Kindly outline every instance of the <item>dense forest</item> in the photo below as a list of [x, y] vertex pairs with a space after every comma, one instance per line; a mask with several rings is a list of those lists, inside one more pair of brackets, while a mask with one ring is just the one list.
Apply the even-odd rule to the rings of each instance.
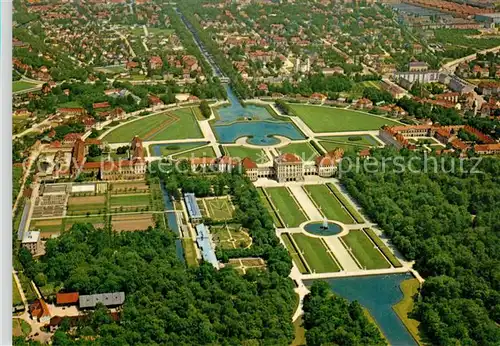
[[[390, 149], [382, 149], [374, 152], [371, 161], [375, 158], [380, 162], [385, 159], [385, 169], [376, 170], [371, 166], [369, 173], [363, 169], [363, 160], [357, 170], [353, 168], [343, 175], [341, 180], [349, 192], [360, 204], [373, 222], [377, 222], [398, 248], [410, 260], [415, 260], [415, 268], [426, 279], [412, 316], [421, 321], [421, 329], [432, 344], [447, 345], [489, 345], [498, 344], [500, 337], [498, 325], [500, 321], [500, 244], [499, 240], [500, 224], [500, 160], [483, 158], [474, 173], [470, 173], [476, 162], [472, 160], [463, 161], [463, 170], [458, 159], [450, 157], [438, 158], [437, 165], [428, 160], [426, 169], [425, 160], [418, 160], [419, 153], [404, 151], [398, 154]], [[399, 155], [420, 173], [404, 171], [387, 159]]]
[[310, 288], [310, 293], [304, 297], [304, 314], [303, 318], [306, 331], [306, 340], [308, 346], [325, 345], [385, 345], [387, 344], [374, 324], [372, 324], [364, 314], [362, 306], [357, 301], [349, 302], [345, 299], [334, 294], [327, 283], [323, 281], [315, 281]]

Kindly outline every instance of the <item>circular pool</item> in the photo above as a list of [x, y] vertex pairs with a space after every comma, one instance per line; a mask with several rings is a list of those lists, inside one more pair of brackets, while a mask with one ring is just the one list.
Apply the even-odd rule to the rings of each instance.
[[338, 234], [342, 232], [342, 228], [339, 224], [329, 221], [327, 221], [328, 228], [323, 228], [324, 222], [313, 222], [309, 223], [304, 226], [304, 230], [308, 232], [309, 233], [319, 236], [329, 236]]

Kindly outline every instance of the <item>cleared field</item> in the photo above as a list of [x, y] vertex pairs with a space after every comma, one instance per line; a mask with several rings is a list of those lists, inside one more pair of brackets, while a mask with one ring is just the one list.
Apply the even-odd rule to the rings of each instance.
[[101, 196], [96, 196], [76, 197], [70, 197], [68, 200], [68, 206], [84, 205], [93, 204], [104, 204], [107, 198], [103, 195], [99, 195]]
[[297, 116], [298, 116], [315, 132], [334, 132], [349, 131], [376, 130], [385, 125], [395, 125], [399, 123], [392, 120], [375, 116], [365, 113], [351, 110], [328, 107], [314, 106], [293, 104], [289, 104]]
[[375, 233], [372, 229], [364, 229], [364, 230], [368, 236], [379, 248], [385, 256], [394, 267], [399, 268], [403, 266], [400, 262], [390, 250], [381, 240]]
[[308, 269], [292, 243], [289, 233], [284, 233], [283, 235], [282, 233], [282, 238], [289, 253], [292, 258], [298, 269], [302, 274], [309, 273]]
[[150, 194], [134, 194], [132, 195], [112, 195], [110, 198], [110, 204], [112, 207], [127, 206], [148, 206], [150, 203]]
[[304, 161], [311, 161], [318, 157], [319, 153], [313, 148], [311, 144], [307, 142], [301, 143], [292, 143], [277, 150], [281, 153], [291, 153], [296, 155], [300, 157]]
[[37, 84], [19, 80], [20, 81], [16, 81], [12, 82], [12, 91], [15, 92], [21, 91], [32, 88], [37, 86]]
[[356, 209], [348, 200], [337, 188], [336, 186], [328, 182], [327, 186], [349, 212], [353, 218], [354, 218], [357, 223], [364, 223], [365, 221], [363, 217], [361, 215]]
[[404, 296], [402, 300], [393, 306], [393, 309], [406, 327], [412, 336], [417, 342], [420, 346], [423, 344], [420, 337], [418, 328], [420, 323], [416, 320], [409, 318], [408, 315], [413, 309], [414, 302], [413, 298], [418, 291], [420, 285], [417, 279], [413, 278], [414, 279], [410, 279], [402, 281], [400, 285], [401, 290]]
[[264, 205], [268, 210], [272, 218], [275, 225], [280, 228], [283, 227], [282, 223], [279, 218], [275, 211], [270, 204], [261, 187], [260, 189], [259, 187], [258, 192], [262, 202]]
[[351, 224], [355, 223], [354, 219], [353, 219], [345, 208], [326, 185], [305, 185], [304, 188], [312, 200], [321, 212], [327, 219], [341, 222], [345, 224]]
[[327, 251], [327, 250], [320, 238], [309, 237], [301, 233], [293, 233], [292, 237], [302, 253], [302, 254], [312, 271], [316, 273], [333, 272], [337, 272], [341, 270]]
[[216, 158], [217, 156], [214, 150], [211, 146], [204, 146], [204, 147], [179, 154], [175, 155], [173, 155], [173, 158], [190, 158], [199, 157]]
[[241, 146], [225, 146], [224, 149], [228, 156], [241, 158], [242, 159], [248, 157], [257, 163], [264, 163], [269, 161], [269, 159], [263, 150], [259, 149], [249, 148]]
[[333, 136], [319, 137], [320, 140], [339, 143], [343, 143], [352, 145], [357, 146], [379, 146], [378, 142], [370, 135], [354, 135], [352, 136]]
[[145, 117], [141, 119], [127, 123], [115, 129], [105, 136], [103, 140], [111, 143], [128, 142], [136, 135], [146, 141], [158, 140], [196, 138], [202, 138], [202, 134], [191, 108], [185, 108], [169, 112], [165, 112]]
[[13, 336], [22, 336], [27, 337], [31, 331], [31, 327], [27, 322], [22, 319], [18, 318], [13, 318], [12, 321], [12, 332]]
[[155, 225], [154, 219], [152, 214], [131, 214], [129, 215], [120, 215], [112, 216], [111, 225], [112, 229], [117, 232], [127, 231], [146, 230], [149, 226], [154, 227]]
[[208, 213], [211, 218], [215, 220], [226, 220], [232, 218], [233, 210], [230, 200], [227, 198], [212, 198], [208, 199], [205, 199], [204, 202], [206, 204]]
[[297, 227], [303, 222], [307, 221], [307, 218], [295, 200], [290, 193], [287, 188], [283, 187], [271, 187], [265, 189], [272, 203], [277, 210], [276, 211], [281, 217], [286, 224], [287, 227]]
[[142, 192], [147, 191], [149, 190], [149, 186], [144, 182], [131, 182], [129, 183], [114, 183], [110, 185], [110, 191], [113, 193], [118, 193], [122, 192], [123, 193], [135, 191], [133, 192]]
[[353, 254], [359, 262], [363, 268], [370, 269], [377, 269], [390, 268], [390, 265], [376, 247], [370, 240], [362, 230], [351, 230], [348, 234], [342, 237], [342, 239], [351, 250]]

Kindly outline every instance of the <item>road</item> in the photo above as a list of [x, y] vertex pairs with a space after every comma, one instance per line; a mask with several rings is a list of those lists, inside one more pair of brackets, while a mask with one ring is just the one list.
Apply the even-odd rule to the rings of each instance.
[[440, 70], [440, 71], [447, 72], [451, 74], [454, 74], [456, 68], [460, 63], [464, 62], [468, 62], [473, 60], [477, 58], [477, 54], [485, 54], [489, 52], [496, 52], [500, 50], [500, 46], [496, 46], [496, 47], [491, 48], [480, 51], [462, 58], [456, 59], [443, 65]]

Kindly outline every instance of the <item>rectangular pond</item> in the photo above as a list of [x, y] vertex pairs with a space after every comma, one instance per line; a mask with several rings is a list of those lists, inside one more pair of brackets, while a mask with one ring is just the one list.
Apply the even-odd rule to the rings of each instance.
[[[391, 307], [397, 303], [404, 297], [400, 287], [402, 281], [413, 278], [412, 274], [405, 274], [379, 275], [356, 277], [350, 277], [330, 279], [324, 279], [330, 286], [333, 292], [351, 301], [356, 300], [369, 311], [390, 343], [395, 346], [412, 346], [417, 344], [402, 322]], [[314, 280], [305, 280], [304, 285], [311, 286]]]

